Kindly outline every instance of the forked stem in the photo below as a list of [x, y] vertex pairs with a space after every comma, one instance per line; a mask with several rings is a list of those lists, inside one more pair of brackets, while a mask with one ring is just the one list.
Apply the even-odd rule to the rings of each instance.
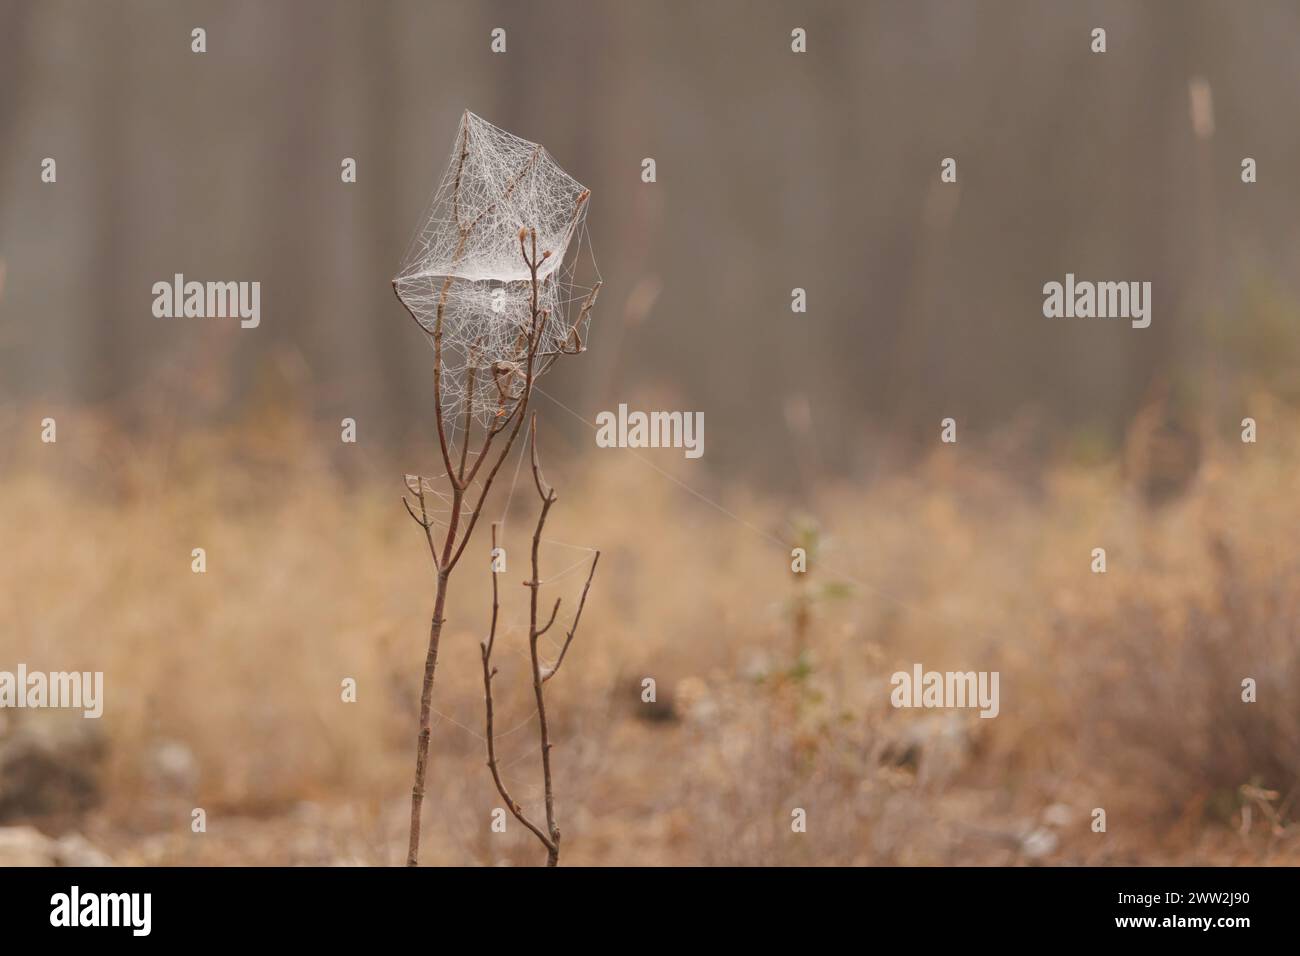
[[[552, 665], [543, 664], [539, 650], [539, 640], [555, 622], [561, 603], [557, 598], [546, 624], [540, 624], [540, 548], [545, 523], [557, 496], [542, 474], [537, 450], [536, 433], [536, 414], [530, 419], [530, 445], [533, 480], [542, 503], [532, 539], [531, 554], [531, 579], [523, 583], [530, 589], [529, 642], [531, 674], [539, 725], [539, 745], [543, 776], [545, 828], [532, 821], [509, 793], [501, 776], [495, 747], [493, 681], [497, 671], [490, 663], [495, 644], [499, 605], [496, 567], [493, 568], [492, 609], [488, 637], [480, 644], [484, 683], [488, 766], [498, 791], [513, 815], [540, 841], [547, 851], [547, 866], [558, 866], [561, 836], [556, 818], [551, 757], [552, 746], [543, 684], [557, 673], [576, 632], [601, 552], [596, 550], [574, 619], [559, 656]], [[493, 553], [496, 549], [497, 528], [493, 525]]]

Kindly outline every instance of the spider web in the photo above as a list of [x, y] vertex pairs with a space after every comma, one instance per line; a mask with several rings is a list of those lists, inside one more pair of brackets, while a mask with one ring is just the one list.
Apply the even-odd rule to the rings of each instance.
[[[394, 284], [400, 298], [425, 331], [432, 346], [441, 311], [442, 402], [454, 423], [467, 401], [478, 421], [485, 421], [523, 395], [534, 289], [520, 242], [520, 227], [536, 231], [537, 307], [543, 313], [533, 377], [542, 374], [560, 354], [584, 350], [591, 294], [598, 277], [586, 233], [587, 189], [566, 173], [541, 145], [516, 137], [468, 111], [462, 116], [449, 164]], [[590, 260], [591, 285], [578, 285], [575, 275], [582, 260]], [[525, 244], [531, 257], [531, 237]]]

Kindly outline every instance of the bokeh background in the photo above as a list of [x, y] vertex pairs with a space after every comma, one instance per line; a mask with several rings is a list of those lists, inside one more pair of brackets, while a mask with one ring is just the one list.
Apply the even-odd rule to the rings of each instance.
[[[463, 108], [546, 147], [593, 195], [589, 225], [604, 285], [586, 355], [557, 366], [538, 401], [547, 467], [560, 490], [554, 540], [605, 551], [576, 655], [553, 685], [561, 826], [571, 863], [927, 863], [1294, 862], [1300, 751], [1296, 468], [1300, 461], [1296, 63], [1300, 10], [1286, 2], [814, 2], [804, 3], [0, 2], [0, 665], [105, 670], [109, 713], [99, 723], [0, 713], [0, 827], [0, 859], [186, 863], [399, 862], [432, 579], [422, 539], [399, 504], [404, 472], [436, 473], [429, 351], [388, 287], [442, 171]], [[497, 798], [483, 764], [477, 642], [486, 623], [487, 577], [462, 571], [437, 690], [427, 863], [537, 862], [528, 834], [487, 829]], [[618, 405], [704, 411], [706, 456], [597, 450], [584, 420]], [[1001, 717], [890, 709], [888, 675], [917, 661], [938, 669], [1002, 670]], [[1152, 326], [1041, 317], [1043, 282], [1079, 278], [1153, 282]], [[152, 317], [151, 285], [180, 271], [193, 280], [260, 280], [262, 324]], [[501, 670], [516, 796], [540, 795], [522, 656]], [[489, 508], [522, 543], [533, 519], [527, 485], [504, 482]], [[571, 605], [583, 553], [557, 545], [544, 556]], [[789, 548], [813, 548], [810, 574], [790, 575]], [[956, 447], [937, 442], [944, 416], [959, 421]], [[209, 833], [190, 833], [190, 808], [209, 810]], [[1108, 574], [1090, 574], [1091, 548], [1108, 548]], [[190, 574], [190, 549], [207, 548], [209, 573]], [[341, 418], [357, 419], [360, 443], [339, 442]], [[790, 833], [790, 808], [808, 809], [808, 833]], [[339, 702], [339, 680], [358, 679], [358, 703]], [[1088, 830], [1094, 806], [1111, 814], [1108, 834]], [[958, 184], [939, 183], [942, 158], [958, 160]], [[1259, 703], [1239, 702], [1245, 676], [1260, 682]], [[639, 702], [643, 677], [658, 680], [659, 703]], [[58, 419], [58, 443], [39, 442], [43, 417]], [[808, 30], [808, 53], [790, 53], [793, 27]], [[1259, 442], [1238, 440], [1243, 417], [1257, 419]], [[58, 160], [58, 184], [39, 181], [44, 157]], [[807, 289], [808, 313], [791, 314], [792, 288]], [[1095, 26], [1108, 30], [1108, 53], [1089, 52]], [[492, 28], [507, 29], [507, 54], [489, 51]], [[340, 183], [342, 158], [357, 159], [358, 182]], [[193, 27], [206, 28], [208, 53], [189, 51]], [[1240, 182], [1245, 156], [1258, 161], [1259, 183]], [[641, 182], [642, 158], [656, 159], [658, 182]]]

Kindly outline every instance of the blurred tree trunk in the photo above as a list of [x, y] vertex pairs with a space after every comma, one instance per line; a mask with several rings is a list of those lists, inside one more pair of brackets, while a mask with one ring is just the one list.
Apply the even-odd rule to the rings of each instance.
[[92, 136], [84, 148], [79, 176], [93, 177], [96, 184], [92, 211], [95, 258], [91, 273], [68, 278], [85, 284], [86, 315], [65, 317], [77, 326], [84, 350], [80, 360], [82, 396], [96, 401], [108, 399], [133, 372], [131, 318], [148, 312], [148, 288], [140, 288], [133, 303], [128, 272], [132, 248], [143, 238], [131, 229], [135, 209], [143, 197], [135, 195], [136, 178], [130, 161], [133, 149], [126, 120], [132, 103], [123, 67], [134, 59], [134, 36], [123, 19], [107, 8], [86, 11], [96, 21], [97, 55], [93, 58], [94, 104], [86, 121]]
[[405, 244], [421, 210], [400, 210], [398, 202], [397, 131], [405, 121], [418, 121], [418, 112], [408, 119], [402, 112], [403, 84], [394, 50], [399, 30], [391, 4], [371, 4], [354, 8], [362, 55], [360, 77], [365, 176], [364, 183], [365, 223], [357, 223], [359, 233], [367, 236], [364, 275], [373, 280], [362, 294], [362, 301], [375, 304], [354, 317], [360, 338], [372, 344], [381, 392], [377, 397], [384, 420], [393, 423], [409, 414], [409, 408], [426, 409], [432, 399], [423, 382], [412, 403], [412, 350], [420, 344], [415, 330], [406, 324], [380, 330], [373, 325], [392, 312], [388, 307], [394, 304], [387, 280], [397, 272], [401, 262], [390, 251], [401, 242], [399, 256], [405, 254]]

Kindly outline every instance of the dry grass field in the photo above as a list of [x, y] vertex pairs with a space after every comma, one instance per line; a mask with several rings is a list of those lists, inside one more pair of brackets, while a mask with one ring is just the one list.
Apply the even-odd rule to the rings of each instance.
[[[947, 446], [899, 474], [811, 489], [797, 506], [685, 468], [678, 452], [647, 459], [556, 448], [547, 469], [559, 492], [542, 554], [543, 571], [570, 608], [584, 579], [582, 544], [604, 551], [574, 651], [548, 693], [565, 864], [1093, 864], [1300, 863], [1295, 814], [1300, 755], [1300, 496], [1300, 432], [1287, 410], [1258, 400], [1259, 444], [1213, 443], [1191, 487], [1159, 508], [1143, 503], [1114, 461], [1013, 469], [990, 447]], [[365, 453], [288, 414], [140, 443], [75, 408], [61, 411], [57, 445], [17, 441], [32, 413], [9, 415], [0, 472], [0, 661], [106, 673], [103, 720], [10, 710], [0, 734], [0, 826], [28, 822], [53, 835], [77, 832], [119, 864], [398, 864], [404, 859], [415, 715], [434, 579], [421, 536], [400, 507], [401, 470], [431, 463], [432, 447], [394, 466], [354, 465]], [[485, 765], [480, 654], [489, 608], [486, 533], [454, 584], [437, 680], [424, 864], [539, 864], [545, 853], [512, 819], [504, 835], [489, 829], [499, 799]], [[521, 586], [536, 497], [516, 492], [506, 510], [509, 472], [488, 513], [506, 521], [497, 723], [504, 776], [527, 808], [541, 800]], [[917, 662], [939, 670], [999, 669], [1001, 714], [892, 709], [888, 676]], [[790, 574], [789, 546], [812, 545], [809, 575]], [[1108, 573], [1090, 573], [1090, 550], [1107, 548]], [[1258, 703], [1240, 702], [1241, 678], [1258, 681]], [[1092, 808], [1107, 809], [1107, 833], [1090, 832]], [[207, 573], [191, 573], [192, 548], [206, 548]], [[20, 742], [34, 740], [43, 759], [13, 757]], [[191, 833], [192, 808], [207, 811], [207, 833]], [[341, 702], [341, 680], [356, 678], [358, 701]], [[794, 807], [807, 810], [807, 833], [790, 831]], [[657, 702], [641, 702], [643, 678], [656, 679]]]

